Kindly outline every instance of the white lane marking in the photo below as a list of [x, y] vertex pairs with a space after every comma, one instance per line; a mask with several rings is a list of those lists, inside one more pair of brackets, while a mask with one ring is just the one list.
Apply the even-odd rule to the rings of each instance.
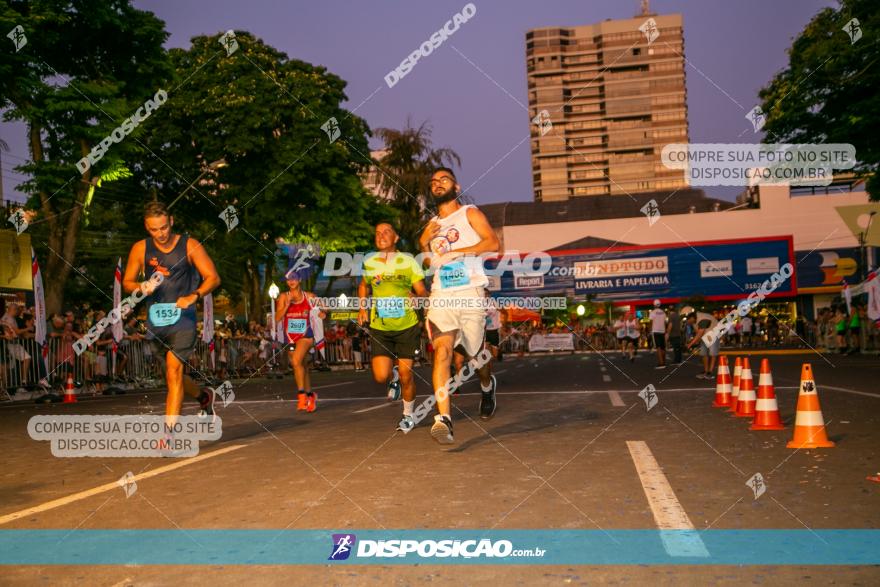
[[626, 407], [618, 391], [609, 391], [608, 394], [612, 405], [618, 407]]
[[611, 381], [611, 376], [607, 374], [602, 374], [603, 382], [605, 382], [607, 383]]
[[871, 393], [858, 391], [845, 388], [832, 386], [822, 384], [817, 386], [820, 391], [823, 389], [829, 389], [835, 391], [845, 392], [847, 393], [866, 396], [871, 397], [880, 398], [880, 394]]
[[661, 468], [645, 442], [641, 441], [627, 441], [626, 443], [656, 523], [661, 532], [661, 538], [666, 552], [672, 556], [709, 557], [709, 553], [677, 498]]
[[359, 414], [386, 407], [394, 404], [396, 402], [386, 401], [385, 403], [377, 405], [362, 409], [352, 412], [354, 414]]
[[345, 382], [336, 383], [318, 386], [315, 386], [311, 389], [321, 389], [340, 386], [355, 383], [355, 381], [347, 381]]
[[[0, 525], [28, 516], [67, 505], [71, 503], [109, 491], [119, 490], [120, 485], [114, 481], [109, 483], [73, 494], [35, 506], [14, 512], [0, 517]], [[178, 469], [201, 461], [232, 452], [245, 447], [247, 445], [233, 445], [218, 450], [203, 454], [145, 472], [134, 476], [132, 481], [139, 481]]]
[[[107, 396], [101, 395], [95, 396], [91, 396], [84, 393], [77, 394], [78, 397], [87, 399], [88, 403], [114, 400], [114, 399], [138, 397], [142, 395], [164, 395], [168, 392], [163, 389], [137, 390], [139, 389], [126, 389], [124, 395], [120, 396], [113, 395]], [[24, 405], [33, 405], [34, 399], [29, 400], [23, 400], [19, 402], [5, 403], [0, 406], [0, 408], [21, 407]], [[337, 383], [312, 387], [316, 390], [355, 383], [356, 381], [348, 381]]]

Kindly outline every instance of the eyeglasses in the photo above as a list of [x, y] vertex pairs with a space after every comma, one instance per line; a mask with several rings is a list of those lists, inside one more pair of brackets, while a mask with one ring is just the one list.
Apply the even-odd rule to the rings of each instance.
[[431, 179], [430, 183], [431, 185], [440, 184], [452, 184], [454, 181], [451, 177], [445, 176], [438, 179]]

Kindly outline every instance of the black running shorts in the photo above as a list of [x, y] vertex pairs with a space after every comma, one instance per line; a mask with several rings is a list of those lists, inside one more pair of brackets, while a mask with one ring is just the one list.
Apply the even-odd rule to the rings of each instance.
[[371, 352], [372, 356], [386, 356], [398, 359], [414, 359], [415, 351], [420, 347], [421, 329], [419, 324], [415, 325], [402, 331], [389, 331], [370, 328], [371, 340]]
[[165, 358], [168, 351], [172, 351], [181, 362], [187, 362], [193, 351], [196, 343], [196, 331], [189, 329], [180, 329], [157, 336], [149, 341], [151, 345], [154, 356]]

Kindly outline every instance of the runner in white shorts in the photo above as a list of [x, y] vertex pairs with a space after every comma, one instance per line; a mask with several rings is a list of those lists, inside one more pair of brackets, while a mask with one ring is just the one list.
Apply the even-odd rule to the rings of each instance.
[[[451, 169], [440, 167], [434, 173], [431, 180], [431, 190], [439, 214], [430, 220], [419, 240], [421, 250], [432, 253], [431, 265], [434, 270], [430, 299], [432, 303], [427, 315], [434, 351], [433, 372], [432, 376], [438, 411], [430, 433], [440, 444], [451, 444], [454, 440], [447, 385], [454, 348], [460, 344], [470, 359], [476, 357], [483, 345], [486, 314], [483, 289], [489, 284], [479, 254], [498, 252], [499, 242], [485, 215], [472, 205], [462, 206], [457, 199], [460, 188]], [[488, 387], [482, 386], [481, 414], [493, 414], [495, 409], [495, 386], [492, 382]]]

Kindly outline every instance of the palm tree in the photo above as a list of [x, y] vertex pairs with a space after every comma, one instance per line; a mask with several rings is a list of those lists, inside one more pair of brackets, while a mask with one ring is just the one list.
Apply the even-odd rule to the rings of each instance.
[[460, 156], [452, 149], [446, 147], [434, 149], [431, 139], [432, 129], [427, 121], [415, 128], [408, 117], [404, 130], [378, 128], [375, 133], [384, 143], [386, 153], [381, 159], [373, 162], [379, 172], [379, 187], [381, 192], [389, 194], [391, 206], [399, 213], [398, 230], [403, 242], [400, 247], [414, 252], [421, 231], [431, 214], [430, 179], [434, 169], [443, 166], [461, 165]]

